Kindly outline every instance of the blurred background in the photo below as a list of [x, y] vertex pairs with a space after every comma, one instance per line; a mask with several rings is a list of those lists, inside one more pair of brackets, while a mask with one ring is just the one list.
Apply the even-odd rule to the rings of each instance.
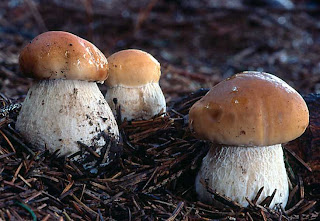
[[[23, 97], [32, 83], [32, 79], [27, 79], [22, 76], [18, 68], [18, 61], [19, 51], [31, 40], [40, 33], [50, 30], [61, 30], [73, 33], [92, 42], [107, 56], [119, 50], [131, 48], [141, 49], [151, 53], [162, 65], [162, 75], [160, 83], [168, 102], [176, 97], [192, 92], [202, 87], [210, 87], [222, 80], [240, 71], [249, 70], [265, 71], [276, 75], [283, 79], [303, 94], [320, 93], [320, 2], [313, 0], [152, 0], [31, 0], [1, 0], [0, 5], [0, 92], [11, 98]], [[104, 85], [100, 88], [104, 91]]]

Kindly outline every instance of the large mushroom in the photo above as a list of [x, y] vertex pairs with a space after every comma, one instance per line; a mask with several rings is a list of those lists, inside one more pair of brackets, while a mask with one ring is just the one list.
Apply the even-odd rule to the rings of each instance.
[[105, 97], [115, 115], [118, 115], [116, 110], [118, 105], [120, 106], [121, 116], [121, 120], [127, 119], [128, 120], [147, 120], [158, 114], [166, 111], [166, 104], [165, 99], [159, 84], [160, 75], [161, 75], [159, 62], [150, 54], [140, 50], [132, 49], [123, 50], [113, 54], [108, 58], [109, 66], [109, 76], [106, 82], [108, 89]]
[[47, 147], [52, 153], [59, 148], [62, 156], [73, 154], [80, 150], [77, 140], [87, 145], [95, 145], [102, 146], [105, 142], [101, 136], [101, 132], [105, 132], [110, 136], [118, 139], [119, 133], [117, 125], [111, 110], [95, 82], [102, 82], [107, 78], [108, 62], [102, 52], [91, 43], [77, 36], [70, 33], [59, 31], [50, 31], [42, 34], [33, 39], [21, 52], [19, 60], [21, 70], [26, 76], [34, 78], [38, 80], [29, 90], [16, 122], [16, 128], [24, 137], [31, 144], [39, 148]]
[[248, 205], [245, 196], [252, 201], [260, 188], [264, 187], [258, 203], [267, 196], [271, 195], [276, 188], [276, 192], [270, 207], [280, 203], [285, 207], [287, 203], [289, 193], [287, 176], [283, 158], [283, 152], [281, 144], [292, 140], [300, 136], [305, 130], [309, 121], [309, 113], [305, 101], [295, 90], [282, 80], [270, 74], [259, 72], [243, 72], [221, 82], [212, 88], [204, 97], [194, 104], [190, 110], [189, 117], [190, 128], [194, 131], [197, 137], [211, 142], [209, 152], [203, 160], [201, 168], [196, 179], [196, 191], [201, 201], [212, 202], [212, 195], [206, 189], [206, 184], [215, 191], [221, 193], [244, 206]]

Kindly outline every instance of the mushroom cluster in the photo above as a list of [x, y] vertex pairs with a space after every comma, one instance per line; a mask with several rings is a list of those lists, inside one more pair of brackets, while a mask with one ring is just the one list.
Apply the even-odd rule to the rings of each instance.
[[101, 51], [91, 43], [81, 38], [70, 33], [59, 31], [54, 31], [41, 34], [31, 41], [21, 52], [19, 60], [21, 70], [26, 76], [34, 78], [38, 80], [29, 90], [17, 120], [16, 124], [16, 128], [27, 141], [38, 148], [48, 148], [52, 153], [59, 149], [62, 157], [79, 151], [78, 141], [90, 146], [103, 146], [105, 142], [101, 135], [102, 131], [106, 133], [111, 137], [118, 139], [119, 133], [116, 122], [111, 110], [95, 82], [102, 82], [108, 77], [108, 63], [106, 58]]
[[109, 67], [109, 76], [106, 82], [108, 89], [105, 97], [115, 116], [117, 116], [117, 107], [120, 107], [121, 120], [127, 119], [128, 120], [147, 120], [158, 114], [166, 111], [166, 104], [165, 99], [159, 84], [160, 74], [161, 76], [160, 66], [159, 62], [150, 54], [140, 50], [132, 49], [128, 49], [115, 53], [108, 57]]
[[270, 74], [258, 72], [243, 72], [221, 82], [215, 86], [201, 99], [192, 106], [189, 115], [189, 126], [198, 138], [210, 141], [210, 150], [203, 160], [202, 165], [195, 182], [196, 191], [201, 201], [212, 202], [213, 195], [207, 191], [206, 185], [215, 191], [221, 193], [244, 206], [248, 205], [246, 198], [253, 200], [260, 188], [264, 187], [260, 200], [270, 195], [276, 190], [275, 195], [270, 207], [280, 204], [285, 208], [288, 198], [289, 192], [287, 176], [283, 158], [283, 152], [281, 144], [292, 140], [300, 136], [305, 130], [309, 121], [309, 113], [305, 101], [292, 87], [277, 77]]
[[[159, 85], [160, 71], [160, 64], [153, 56], [140, 50], [132, 49], [120, 51], [107, 58], [91, 43], [70, 33], [59, 31], [53, 31], [41, 34], [31, 41], [21, 52], [19, 61], [22, 72], [27, 76], [39, 80], [29, 89], [16, 123], [16, 128], [28, 142], [39, 148], [47, 148], [52, 152], [60, 150], [60, 156], [68, 156], [79, 151], [79, 142], [89, 146], [101, 147], [106, 144], [102, 132], [117, 140], [119, 139], [119, 131], [114, 117], [120, 107], [121, 120], [146, 120], [166, 111], [166, 104], [164, 96]], [[214, 87], [201, 99], [192, 106], [189, 115], [189, 126], [198, 138], [210, 141], [210, 149], [203, 161], [195, 183], [197, 193], [202, 201], [211, 202], [213, 196], [206, 190], [206, 185], [247, 207], [246, 197], [253, 200], [260, 188], [264, 187], [260, 200], [276, 191], [271, 207], [281, 203], [284, 208], [288, 199], [289, 191], [281, 144], [299, 137], [305, 130], [309, 121], [308, 109], [302, 97], [292, 88], [282, 80], [270, 74], [259, 72], [243, 72], [221, 82]], [[108, 89], [104, 98], [96, 83], [106, 81]], [[100, 149], [96, 148], [98, 155]]]

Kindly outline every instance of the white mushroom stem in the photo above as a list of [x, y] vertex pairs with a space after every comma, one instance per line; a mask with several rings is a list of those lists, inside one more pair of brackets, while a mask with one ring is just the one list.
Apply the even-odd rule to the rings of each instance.
[[116, 117], [116, 106], [114, 101], [115, 97], [117, 101], [117, 105], [120, 105], [121, 115], [121, 120], [127, 119], [128, 120], [134, 120], [149, 119], [158, 114], [166, 111], [166, 102], [164, 96], [160, 87], [158, 83], [149, 83], [142, 86], [128, 86], [120, 85], [113, 87], [108, 88], [107, 92], [105, 97], [113, 112]]
[[271, 146], [263, 147], [218, 147], [212, 144], [211, 148], [206, 156], [203, 160], [201, 168], [196, 179], [196, 191], [201, 201], [212, 202], [212, 196], [200, 181], [202, 179], [211, 188], [215, 191], [220, 193], [228, 197], [244, 206], [248, 205], [245, 196], [252, 201], [261, 187], [265, 187], [258, 201], [259, 204], [266, 196], [271, 196], [274, 190], [277, 189], [276, 193], [273, 200], [270, 205], [270, 208], [274, 208], [275, 204], [282, 203], [282, 207], [286, 206], [289, 194], [288, 181], [283, 158], [283, 151], [280, 144]]
[[104, 98], [95, 82], [91, 82], [76, 80], [43, 80], [31, 87], [24, 102], [16, 123], [16, 128], [25, 138], [31, 144], [39, 148], [47, 147], [52, 152], [60, 148], [60, 155], [68, 155], [77, 152], [79, 149], [78, 140], [87, 145], [96, 145], [101, 146], [105, 144], [103, 138], [98, 138], [99, 132], [104, 131], [111, 136], [118, 138], [119, 134], [116, 122], [110, 108]]

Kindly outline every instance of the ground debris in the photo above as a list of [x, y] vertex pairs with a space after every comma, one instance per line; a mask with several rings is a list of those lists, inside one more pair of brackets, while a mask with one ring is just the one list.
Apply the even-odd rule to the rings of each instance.
[[[19, 220], [166, 220], [315, 220], [319, 219], [320, 179], [319, 157], [320, 137], [320, 94], [310, 94], [305, 97], [310, 110], [310, 126], [302, 137], [286, 145], [286, 163], [291, 189], [287, 208], [277, 207], [274, 211], [256, 204], [259, 194], [250, 202], [248, 208], [239, 207], [233, 202], [216, 193], [217, 198], [214, 205], [208, 205], [197, 201], [194, 185], [195, 176], [208, 147], [193, 137], [188, 128], [188, 113], [191, 106], [209, 91], [203, 87], [209, 88], [235, 73], [246, 70], [266, 71], [281, 77], [300, 92], [306, 94], [320, 91], [319, 58], [319, 8], [298, 8], [286, 10], [274, 8], [220, 7], [211, 1], [178, 1], [152, 0], [147, 4], [143, 1], [80, 1], [76, 0], [34, 1], [2, 0], [0, 4], [2, 10], [0, 34], [0, 99], [0, 219]], [[137, 48], [147, 51], [160, 61], [162, 69], [160, 83], [168, 104], [168, 113], [147, 121], [124, 122], [119, 128], [123, 137], [123, 149], [121, 153], [115, 151], [115, 143], [108, 141], [102, 152], [104, 157], [96, 158], [93, 147], [83, 147], [84, 163], [79, 163], [57, 157], [58, 153], [51, 154], [44, 150], [40, 151], [28, 145], [13, 128], [24, 97], [34, 81], [23, 77], [18, 67], [19, 51], [33, 38], [47, 29], [68, 31], [91, 41], [107, 56], [122, 49]], [[99, 85], [102, 92], [106, 91], [106, 85]], [[270, 203], [271, 196], [265, 200], [265, 204]], [[298, 1], [303, 5], [310, 1]], [[84, 169], [83, 165], [91, 166]]]
[[[57, 153], [51, 154], [46, 151], [40, 152], [30, 147], [35, 155], [30, 154], [20, 143], [10, 137], [6, 139], [1, 134], [0, 141], [0, 215], [5, 218], [26, 219], [58, 219], [62, 217], [67, 220], [81, 218], [87, 220], [97, 219], [102, 220], [114, 219], [119, 220], [155, 219], [180, 220], [186, 219], [195, 220], [226, 219], [235, 218], [241, 220], [316, 220], [319, 214], [317, 205], [318, 195], [318, 189], [306, 185], [303, 181], [305, 177], [295, 171], [306, 171], [310, 174], [314, 173], [305, 169], [302, 163], [294, 160], [291, 164], [296, 179], [290, 179], [294, 187], [291, 191], [288, 207], [284, 209], [279, 205], [274, 210], [256, 204], [261, 191], [257, 193], [256, 198], [249, 202], [249, 206], [244, 208], [226, 197], [208, 188], [208, 191], [215, 195], [215, 204], [207, 205], [198, 201], [193, 187], [196, 174], [207, 151], [207, 144], [194, 139], [188, 128], [187, 114], [191, 105], [202, 97], [208, 91], [203, 89], [172, 102], [169, 112], [164, 115], [158, 116], [150, 120], [142, 121], [123, 122], [120, 128], [124, 141], [122, 153], [115, 155], [111, 161], [101, 166], [101, 162], [95, 165], [97, 173], [90, 173], [80, 164], [67, 158], [63, 159], [57, 157]], [[7, 119], [1, 124], [0, 131], [10, 131], [14, 126], [16, 110], [10, 110], [7, 116], [0, 119]], [[88, 151], [95, 161], [98, 157], [92, 154], [93, 150], [86, 147], [83, 151]], [[263, 200], [264, 205], [269, 205], [272, 195]], [[11, 101], [6, 103], [2, 102], [2, 108], [15, 103]], [[109, 149], [118, 144], [111, 143]]]

